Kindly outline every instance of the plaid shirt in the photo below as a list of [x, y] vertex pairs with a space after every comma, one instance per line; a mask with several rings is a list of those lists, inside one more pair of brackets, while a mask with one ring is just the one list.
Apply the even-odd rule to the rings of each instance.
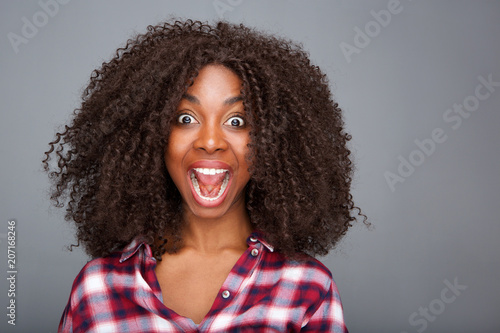
[[155, 272], [156, 261], [152, 256], [151, 247], [137, 238], [121, 252], [116, 252], [106, 257], [90, 261], [81, 271], [74, 281], [69, 301], [63, 313], [58, 332], [229, 332], [348, 332], [344, 323], [341, 301], [337, 289], [330, 272], [324, 265], [312, 257], [304, 256], [304, 260], [297, 261], [288, 259], [273, 250], [272, 246], [265, 242], [259, 233], [253, 233], [247, 241], [249, 247], [232, 269], [222, 286], [211, 308], [201, 323], [197, 325], [190, 319], [179, 315], [165, 306], [162, 301], [162, 294]]

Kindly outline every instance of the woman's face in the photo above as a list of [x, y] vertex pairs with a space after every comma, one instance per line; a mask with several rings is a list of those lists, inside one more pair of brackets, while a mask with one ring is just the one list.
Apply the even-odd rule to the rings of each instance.
[[165, 154], [166, 166], [183, 199], [184, 208], [200, 218], [217, 218], [244, 206], [244, 189], [250, 178], [246, 156], [249, 151], [249, 134], [250, 130], [244, 108], [241, 93], [242, 81], [232, 71], [221, 65], [208, 65], [201, 69], [193, 84], [187, 90], [178, 106], [175, 122], [172, 126]]

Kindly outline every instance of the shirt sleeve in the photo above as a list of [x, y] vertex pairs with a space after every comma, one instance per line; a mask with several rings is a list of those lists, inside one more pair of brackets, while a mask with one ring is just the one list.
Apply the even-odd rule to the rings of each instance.
[[86, 304], [85, 291], [84, 287], [88, 269], [92, 263], [87, 263], [81, 270], [73, 282], [70, 294], [69, 299], [61, 317], [57, 333], [70, 333], [81, 332], [81, 320], [82, 314], [85, 314]]
[[68, 303], [65, 308], [62, 315], [59, 325], [58, 329], [58, 333], [73, 333], [73, 322], [70, 301], [68, 301]]
[[323, 332], [344, 333], [348, 333], [344, 320], [343, 314], [343, 310], [340, 297], [335, 283], [331, 280], [329, 291], [327, 293], [317, 309], [310, 318], [308, 322], [302, 327], [301, 332]]

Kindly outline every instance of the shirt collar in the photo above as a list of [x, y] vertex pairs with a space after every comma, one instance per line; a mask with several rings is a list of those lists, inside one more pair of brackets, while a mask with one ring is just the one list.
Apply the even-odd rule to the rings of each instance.
[[[129, 259], [139, 250], [141, 246], [144, 246], [146, 253], [148, 257], [152, 257], [152, 251], [149, 245], [144, 241], [143, 237], [139, 236], [134, 238], [131, 243], [126, 246], [123, 250], [119, 262], [121, 263]], [[250, 245], [255, 242], [251, 239], [256, 239], [260, 243], [264, 245], [270, 252], [274, 252], [274, 247], [265, 240], [264, 235], [261, 231], [253, 231], [247, 239], [247, 243], [250, 247]]]
[[122, 253], [119, 262], [121, 263], [132, 257], [139, 249], [143, 244], [148, 255], [148, 256], [152, 256], [152, 252], [150, 247], [144, 240], [141, 236], [137, 236], [139, 237], [134, 238], [131, 243], [126, 246], [122, 251]]
[[274, 252], [274, 247], [265, 240], [264, 233], [258, 230], [256, 230], [248, 237], [247, 242], [248, 246], [249, 245], [253, 243], [252, 238], [257, 240], [257, 241], [265, 246], [270, 252]]

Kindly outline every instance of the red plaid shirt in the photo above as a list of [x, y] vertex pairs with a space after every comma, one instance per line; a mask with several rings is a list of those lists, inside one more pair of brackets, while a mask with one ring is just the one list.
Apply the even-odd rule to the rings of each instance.
[[289, 260], [279, 253], [273, 251], [273, 247], [264, 241], [259, 233], [253, 233], [247, 241], [249, 247], [232, 269], [222, 286], [210, 310], [201, 323], [197, 325], [190, 319], [179, 315], [165, 306], [162, 301], [162, 294], [155, 272], [156, 261], [152, 256], [151, 247], [137, 238], [121, 252], [116, 252], [106, 257], [93, 260], [86, 265], [75, 279], [69, 301], [63, 313], [58, 332], [236, 332], [348, 332], [344, 323], [341, 301], [336, 286], [328, 269], [314, 258], [307, 256], [302, 261]]

